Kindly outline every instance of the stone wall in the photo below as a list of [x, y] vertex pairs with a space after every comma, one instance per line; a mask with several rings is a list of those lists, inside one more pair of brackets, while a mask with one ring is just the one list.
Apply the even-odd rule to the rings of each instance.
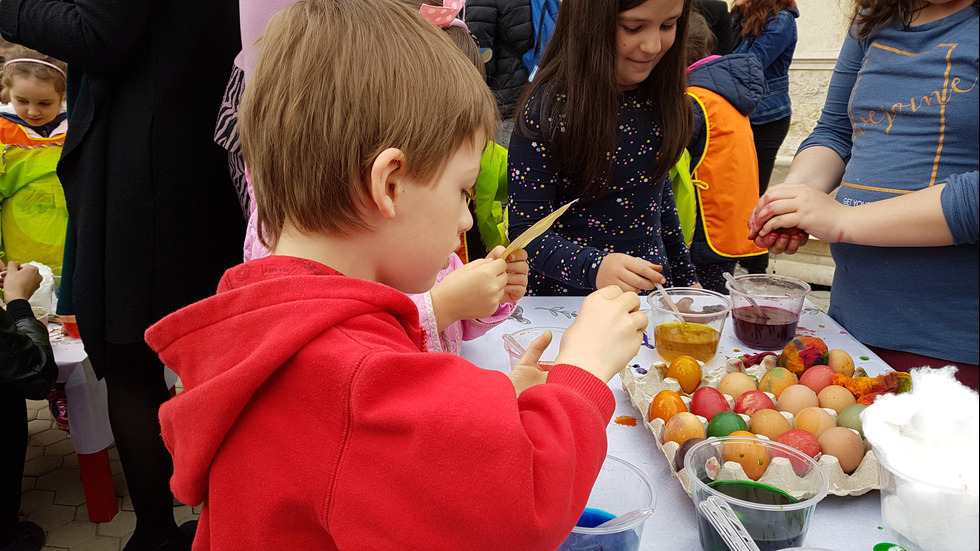
[[[820, 114], [840, 48], [846, 34], [852, 2], [848, 0], [798, 0], [800, 16], [797, 22], [799, 38], [790, 70], [790, 91], [793, 107], [790, 131], [781, 149], [777, 165], [788, 166], [799, 145], [814, 127]], [[773, 176], [772, 183], [782, 181]]]
[[[798, 41], [790, 71], [790, 91], [793, 108], [790, 130], [780, 150], [770, 182], [772, 186], [782, 182], [798, 146], [809, 135], [819, 118], [838, 53], [846, 34], [853, 4], [850, 0], [797, 0], [800, 16], [797, 20]], [[770, 271], [802, 279], [812, 284], [831, 286], [834, 270], [834, 263], [830, 255], [828, 244], [812, 238], [796, 255], [774, 255], [770, 262]]]

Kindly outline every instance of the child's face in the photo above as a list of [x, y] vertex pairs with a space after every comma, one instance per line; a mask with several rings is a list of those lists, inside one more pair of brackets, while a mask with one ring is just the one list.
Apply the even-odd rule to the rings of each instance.
[[60, 94], [56, 91], [53, 83], [39, 80], [33, 77], [15, 76], [12, 80], [9, 90], [11, 101], [18, 116], [31, 126], [41, 126], [50, 122], [58, 115], [64, 98], [64, 94]]
[[391, 257], [391, 269], [383, 282], [406, 293], [421, 293], [429, 290], [434, 283], [437, 273], [446, 265], [449, 255], [459, 247], [460, 235], [472, 226], [472, 219], [467, 205], [468, 195], [480, 170], [481, 148], [466, 143], [455, 153], [437, 182], [429, 183], [409, 184], [396, 204], [396, 218], [403, 219], [398, 230], [403, 247]]
[[674, 43], [678, 19], [682, 14], [684, 0], [648, 0], [642, 4], [619, 14], [616, 37], [616, 78], [621, 89], [626, 90], [635, 88], [648, 77], [655, 66]]

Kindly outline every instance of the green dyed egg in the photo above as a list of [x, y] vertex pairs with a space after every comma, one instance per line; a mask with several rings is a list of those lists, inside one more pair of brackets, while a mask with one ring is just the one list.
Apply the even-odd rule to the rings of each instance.
[[731, 411], [722, 411], [713, 416], [706, 426], [706, 435], [710, 437], [722, 437], [730, 435], [733, 432], [740, 430], [748, 430], [747, 424], [741, 416]]
[[837, 425], [841, 427], [846, 427], [857, 431], [864, 438], [860, 413], [868, 406], [861, 404], [853, 404], [843, 409], [838, 417]]

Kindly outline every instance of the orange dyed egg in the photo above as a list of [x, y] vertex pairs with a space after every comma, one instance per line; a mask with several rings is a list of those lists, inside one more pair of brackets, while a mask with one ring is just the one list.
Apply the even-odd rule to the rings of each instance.
[[694, 392], [700, 384], [702, 376], [702, 371], [698, 360], [691, 356], [687, 355], [681, 355], [674, 359], [670, 364], [665, 376], [676, 379], [680, 385], [682, 390], [687, 394]]
[[759, 390], [763, 392], [768, 392], [774, 395], [778, 400], [783, 390], [798, 383], [798, 379], [796, 375], [787, 369], [782, 367], [775, 367], [765, 373], [759, 382]]
[[727, 441], [723, 444], [722, 451], [723, 458], [725, 462], [732, 461], [740, 464], [748, 477], [753, 480], [758, 480], [764, 474], [770, 463], [770, 457], [766, 445], [760, 442]]
[[819, 407], [809, 407], [802, 410], [796, 415], [795, 423], [796, 428], [806, 431], [818, 438], [828, 429], [836, 426], [834, 419], [827, 411]]
[[654, 398], [650, 406], [648, 416], [649, 420], [660, 419], [666, 422], [676, 414], [680, 412], [688, 412], [687, 408], [681, 396], [672, 390], [661, 390]]

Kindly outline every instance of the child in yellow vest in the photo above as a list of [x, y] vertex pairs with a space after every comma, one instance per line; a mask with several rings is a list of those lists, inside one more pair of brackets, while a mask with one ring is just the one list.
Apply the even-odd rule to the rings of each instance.
[[2, 99], [10, 104], [0, 107], [0, 228], [0, 251], [7, 261], [29, 262], [34, 261], [50, 266], [56, 275], [60, 275], [68, 214], [63, 190], [55, 171], [64, 143], [67, 127], [64, 107], [66, 80], [62, 63], [23, 48], [7, 56], [2, 75]]
[[697, 278], [704, 288], [727, 294], [723, 273], [733, 273], [738, 259], [766, 252], [748, 240], [747, 220], [757, 201], [758, 168], [749, 117], [763, 96], [763, 77], [761, 63], [753, 56], [744, 54], [710, 55], [715, 38], [703, 17], [692, 12], [688, 38], [688, 93], [694, 105], [695, 131], [688, 148], [690, 155], [690, 173], [696, 196], [696, 221], [690, 246], [691, 259], [697, 271]]

